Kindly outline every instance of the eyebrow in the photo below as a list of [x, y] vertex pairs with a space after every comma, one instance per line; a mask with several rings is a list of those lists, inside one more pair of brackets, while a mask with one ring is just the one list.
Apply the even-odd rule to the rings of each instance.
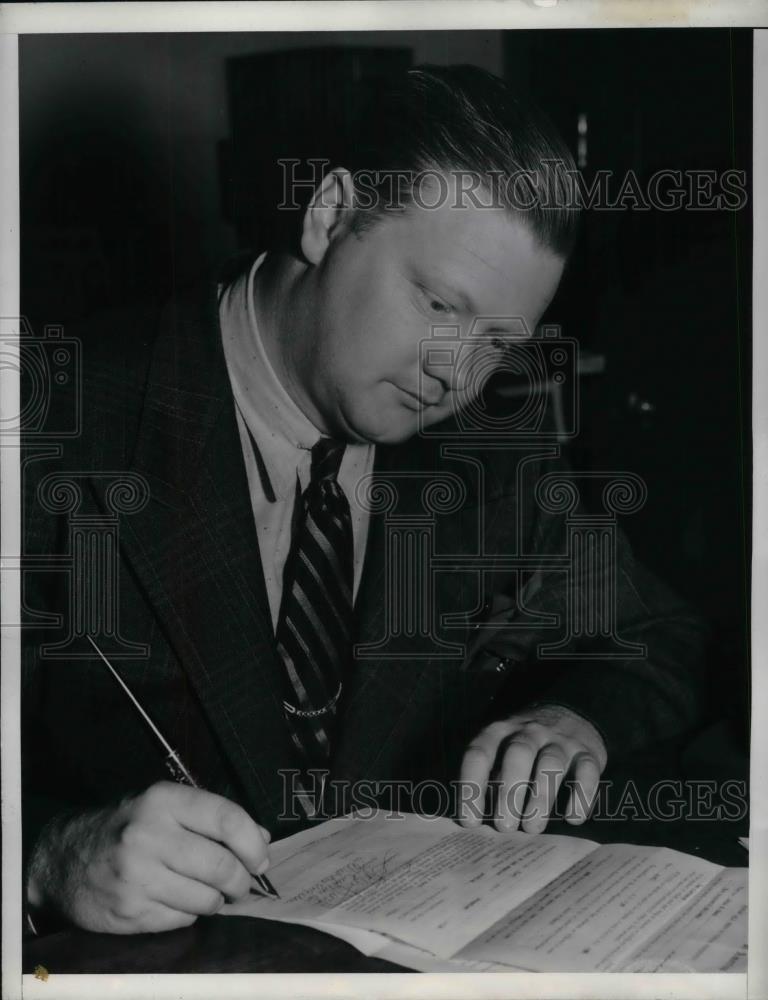
[[[419, 272], [424, 282], [430, 285], [434, 284], [440, 286], [438, 290], [445, 291], [450, 299], [459, 299], [474, 318], [482, 315], [469, 295], [448, 276], [442, 276], [436, 273], [429, 273]], [[494, 325], [487, 328], [486, 333], [500, 332], [505, 333], [512, 333], [516, 331], [507, 325]]]
[[478, 311], [470, 295], [466, 292], [449, 277], [432, 272], [432, 273], [421, 272], [417, 267], [417, 277], [429, 286], [438, 286], [437, 290], [448, 293], [448, 297], [453, 300], [459, 299], [470, 312], [476, 315]]

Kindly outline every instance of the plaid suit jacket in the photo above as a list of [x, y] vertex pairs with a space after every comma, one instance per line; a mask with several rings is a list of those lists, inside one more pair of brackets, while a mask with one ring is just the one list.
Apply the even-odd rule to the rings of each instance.
[[[286, 799], [289, 738], [283, 714], [284, 679], [274, 640], [232, 399], [220, 338], [214, 285], [172, 300], [160, 313], [150, 308], [116, 312], [83, 330], [82, 432], [57, 451], [31, 442], [24, 452], [25, 602], [23, 716], [24, 841], [28, 852], [44, 823], [56, 813], [104, 804], [168, 776], [156, 740], [87, 643], [74, 609], [73, 586], [109, 593], [99, 613], [110, 619], [114, 663], [131, 689], [204, 786], [237, 800], [277, 836], [297, 827]], [[356, 607], [358, 655], [345, 687], [331, 777], [340, 783], [368, 782], [366, 794], [374, 798], [378, 781], [455, 779], [463, 748], [481, 724], [535, 701], [564, 703], [594, 721], [612, 754], [681, 732], [695, 723], [702, 711], [701, 661], [706, 631], [697, 616], [637, 563], [619, 530], [613, 572], [616, 626], [622, 642], [645, 646], [645, 655], [583, 656], [538, 655], [542, 640], [557, 641], [575, 585], [562, 568], [568, 529], [566, 514], [543, 509], [533, 494], [541, 476], [563, 468], [552, 446], [455, 448], [436, 438], [418, 437], [403, 445], [377, 448], [368, 546]], [[115, 513], [114, 485], [128, 472], [149, 494], [143, 508], [118, 516], [119, 546], [101, 569], [74, 553], [73, 529]], [[410, 532], [414, 554], [396, 580], [392, 572], [396, 533]], [[56, 482], [76, 483], [77, 505], [65, 512], [49, 499]], [[55, 427], [56, 407], [72, 407], [66, 393], [52, 393], [50, 423]], [[509, 555], [529, 557], [513, 568], [503, 560]]]

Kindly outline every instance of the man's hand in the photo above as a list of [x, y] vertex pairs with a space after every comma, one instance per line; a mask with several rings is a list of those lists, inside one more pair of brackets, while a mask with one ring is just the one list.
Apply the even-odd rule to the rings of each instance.
[[498, 831], [516, 830], [521, 823], [524, 831], [537, 834], [545, 829], [564, 776], [572, 778], [579, 791], [573, 788], [566, 812], [567, 822], [581, 824], [587, 817], [608, 757], [603, 741], [595, 728], [579, 715], [561, 706], [545, 705], [494, 723], [483, 729], [467, 748], [462, 762], [460, 775], [462, 797], [459, 819], [464, 827], [476, 826], [482, 822], [489, 779], [495, 775], [498, 785], [493, 821]]
[[163, 780], [136, 797], [124, 799], [116, 808], [100, 809], [51, 825], [43, 834], [31, 860], [28, 896], [31, 905], [51, 907], [84, 929], [113, 933], [132, 933], [167, 930], [192, 924], [199, 914], [214, 915], [224, 903], [242, 898], [250, 890], [251, 874], [260, 874], [268, 867], [269, 832], [257, 825], [241, 807], [220, 795]]

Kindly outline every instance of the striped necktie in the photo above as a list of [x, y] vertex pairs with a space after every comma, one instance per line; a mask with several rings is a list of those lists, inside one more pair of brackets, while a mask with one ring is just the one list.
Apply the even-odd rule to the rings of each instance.
[[323, 438], [312, 448], [311, 479], [301, 498], [290, 554], [286, 563], [282, 602], [276, 632], [278, 649], [286, 668], [290, 693], [284, 704], [287, 719], [302, 768], [327, 768], [330, 760], [337, 702], [341, 694], [344, 674], [351, 656], [353, 565], [353, 540], [349, 503], [336, 479], [345, 447], [345, 443]]

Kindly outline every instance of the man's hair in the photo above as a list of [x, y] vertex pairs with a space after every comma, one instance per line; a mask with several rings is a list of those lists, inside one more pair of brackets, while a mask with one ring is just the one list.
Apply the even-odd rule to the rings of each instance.
[[352, 172], [359, 198], [352, 221], [353, 230], [361, 232], [389, 213], [402, 211], [420, 197], [420, 204], [428, 204], [422, 183], [432, 177], [434, 194], [435, 174], [464, 176], [464, 193], [458, 203], [500, 206], [525, 223], [541, 244], [562, 257], [568, 257], [577, 236], [579, 210], [572, 191], [576, 167], [570, 151], [549, 119], [533, 104], [519, 100], [499, 77], [471, 65], [440, 67], [424, 65], [411, 70], [373, 92], [360, 110], [344, 165]]

